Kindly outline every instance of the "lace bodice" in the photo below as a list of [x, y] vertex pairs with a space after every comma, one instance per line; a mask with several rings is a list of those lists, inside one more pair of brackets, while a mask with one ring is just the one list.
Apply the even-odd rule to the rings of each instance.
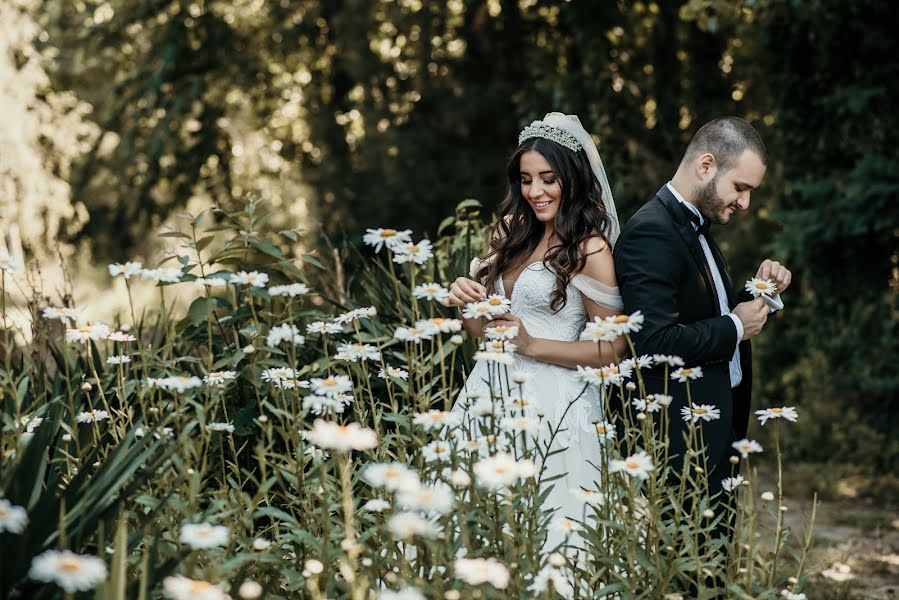
[[[522, 270], [512, 290], [511, 301], [511, 312], [520, 318], [530, 335], [541, 338], [568, 341], [574, 341], [578, 339], [588, 318], [582, 295], [602, 306], [619, 311], [623, 309], [623, 303], [617, 287], [610, 287], [582, 274], [576, 274], [570, 281], [566, 290], [567, 300], [564, 306], [557, 312], [550, 307], [550, 299], [556, 284], [555, 276], [552, 270], [538, 260], [530, 264]], [[497, 278], [495, 287], [499, 294], [508, 297], [501, 278]], [[472, 276], [480, 267], [480, 259], [474, 259], [470, 269]]]

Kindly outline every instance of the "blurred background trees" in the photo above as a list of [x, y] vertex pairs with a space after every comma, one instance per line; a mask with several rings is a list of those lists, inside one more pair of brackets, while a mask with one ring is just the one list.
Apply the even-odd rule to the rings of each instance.
[[[320, 230], [331, 239], [357, 242], [365, 227], [400, 226], [431, 234], [461, 199], [472, 197], [493, 208], [504, 193], [504, 168], [521, 126], [553, 109], [577, 114], [596, 138], [625, 219], [669, 179], [691, 134], [704, 122], [722, 114], [742, 115], [760, 130], [769, 147], [772, 166], [750, 212], [720, 234], [736, 280], [751, 276], [762, 258], [774, 256], [793, 268], [797, 279], [785, 310], [757, 348], [759, 401], [794, 402], [810, 422], [791, 446], [801, 459], [859, 463], [871, 475], [899, 461], [899, 372], [894, 365], [899, 334], [899, 214], [894, 205], [899, 189], [895, 63], [895, 11], [886, 0], [688, 0], [656, 2], [529, 0], [17, 0], [4, 6], [0, 37], [0, 104], [5, 105], [3, 131], [38, 117], [26, 139], [0, 150], [5, 230], [22, 214], [60, 215], [21, 242], [26, 254], [38, 253], [49, 238], [88, 249], [100, 260], [122, 260], [149, 254], [147, 231], [186, 207], [215, 204], [228, 209], [250, 194], [276, 207], [276, 225]], [[17, 183], [9, 155], [22, 156], [22, 147], [43, 155], [40, 178], [53, 189], [39, 198]]]

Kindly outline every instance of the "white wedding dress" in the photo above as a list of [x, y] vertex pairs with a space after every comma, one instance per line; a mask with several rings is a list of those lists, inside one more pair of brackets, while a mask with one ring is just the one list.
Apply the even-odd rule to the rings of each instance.
[[[513, 403], [507, 413], [536, 417], [542, 415], [542, 421], [537, 436], [542, 448], [550, 439], [552, 430], [560, 429], [552, 442], [551, 450], [563, 450], [548, 458], [542, 479], [563, 475], [548, 484], [553, 486], [544, 504], [544, 510], [555, 509], [555, 517], [566, 517], [583, 521], [585, 500], [578, 494], [579, 490], [598, 490], [600, 451], [594, 423], [603, 420], [599, 391], [594, 385], [586, 386], [575, 377], [578, 371], [514, 354], [514, 365], [506, 367], [482, 360], [476, 362], [453, 408], [453, 412], [464, 412], [472, 396], [490, 394], [491, 370], [495, 394], [501, 390], [505, 399], [518, 397], [518, 385], [511, 380], [516, 371], [525, 374], [527, 379], [523, 385], [524, 397], [531, 403], [523, 408]], [[623, 304], [617, 287], [610, 287], [582, 274], [573, 275], [567, 288], [567, 302], [557, 313], [550, 308], [550, 299], [556, 283], [554, 274], [541, 260], [528, 265], [519, 275], [511, 294], [511, 313], [519, 317], [531, 337], [567, 341], [578, 341], [588, 318], [583, 297], [617, 312], [623, 311]], [[551, 550], [565, 540], [565, 534], [552, 527], [543, 549]], [[506, 296], [502, 280], [498, 278], [495, 286], [497, 293]], [[479, 269], [480, 260], [472, 261], [472, 276]], [[477, 421], [468, 415], [464, 421], [471, 423]], [[472, 438], [478, 436], [478, 431], [471, 431]], [[499, 373], [500, 386], [495, 385]]]

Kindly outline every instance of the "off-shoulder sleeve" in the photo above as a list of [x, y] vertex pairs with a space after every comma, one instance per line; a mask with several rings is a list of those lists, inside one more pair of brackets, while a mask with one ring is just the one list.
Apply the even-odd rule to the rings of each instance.
[[583, 274], [580, 273], [573, 276], [571, 280], [572, 285], [586, 297], [600, 305], [613, 310], [622, 311], [624, 307], [622, 298], [618, 287], [611, 287]]

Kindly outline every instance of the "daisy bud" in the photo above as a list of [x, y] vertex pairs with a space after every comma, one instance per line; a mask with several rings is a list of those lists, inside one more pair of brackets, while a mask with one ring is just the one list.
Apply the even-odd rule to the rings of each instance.
[[266, 539], [262, 538], [257, 538], [253, 541], [252, 545], [255, 550], [260, 551], [266, 550], [270, 548], [272, 544], [272, 542]]
[[457, 334], [458, 335], [454, 335], [450, 338], [450, 342], [455, 345], [460, 345], [465, 342], [462, 336]]
[[261, 597], [263, 590], [262, 586], [257, 582], [250, 580], [243, 582], [239, 589], [239, 597], [246, 600], [255, 600]]
[[788, 507], [783, 505], [782, 504], [779, 508], [780, 511], [782, 512], [786, 512], [788, 511]]
[[556, 568], [560, 568], [564, 566], [566, 562], [565, 557], [561, 554], [556, 552], [551, 554], [548, 558], [549, 564]]
[[188, 475], [192, 475], [196, 473], [195, 472], [194, 469], [190, 468], [188, 468], [187, 473]]
[[158, 407], [153, 406], [155, 407], [149, 407], [149, 412], [152, 414], [157, 414], [159, 411]]
[[702, 472], [703, 474], [704, 470], [702, 467], [696, 466], [695, 469], [696, 472], [701, 474]]
[[324, 567], [322, 562], [318, 560], [314, 559], [307, 559], [304, 564], [304, 568], [312, 574], [318, 575], [323, 572]]
[[769, 502], [774, 500], [774, 495], [771, 491], [766, 491], [761, 494], [761, 499], [764, 501]]
[[646, 414], [641, 412], [636, 415], [636, 419], [640, 421], [642, 421], [646, 419]]
[[261, 423], [267, 423], [269, 419], [268, 419], [267, 415], [263, 415], [265, 414], [258, 416], [258, 421]]
[[397, 580], [397, 575], [393, 572], [392, 571], [387, 573], [384, 577], [385, 581], [392, 584], [396, 582]]
[[245, 354], [250, 354], [254, 353], [256, 349], [254, 348], [256, 347], [251, 344], [246, 345], [242, 350]]
[[738, 573], [743, 574], [744, 574], [748, 571], [747, 570], [745, 567], [742, 567], [738, 568]]
[[345, 551], [349, 551], [353, 546], [354, 545], [352, 540], [348, 538], [345, 539], [340, 543], [341, 548]]
[[739, 463], [740, 462], [740, 458], [739, 457], [734, 455], [729, 458], [730, 463], [735, 465]]
[[92, 389], [92, 385], [90, 384], [91, 383], [86, 381], [81, 384], [80, 389], [83, 391], [89, 391]]
[[123, 332], [126, 332], [131, 331], [132, 327], [129, 323], [125, 323], [120, 326], [119, 330]]
[[527, 379], [527, 375], [524, 373], [516, 370], [512, 377], [513, 382], [520, 384], [524, 383]]
[[798, 579], [795, 577], [789, 577], [787, 581], [792, 585], [794, 585], [798, 584]]
[[70, 442], [72, 439], [72, 435], [67, 433], [62, 436], [62, 440], [66, 442]]
[[361, 560], [361, 564], [365, 567], [370, 567], [373, 563], [372, 559], [367, 557]]
[[711, 509], [707, 509], [703, 512], [703, 516], [708, 519], [710, 519], [714, 517], [714, 513]]
[[634, 391], [637, 389], [637, 385], [633, 382], [628, 382], [625, 387], [629, 391]]
[[460, 592], [457, 590], [448, 590], [444, 596], [445, 600], [459, 600], [461, 596]]
[[99, 468], [101, 464], [100, 461], [96, 461], [92, 466], [96, 468]]

